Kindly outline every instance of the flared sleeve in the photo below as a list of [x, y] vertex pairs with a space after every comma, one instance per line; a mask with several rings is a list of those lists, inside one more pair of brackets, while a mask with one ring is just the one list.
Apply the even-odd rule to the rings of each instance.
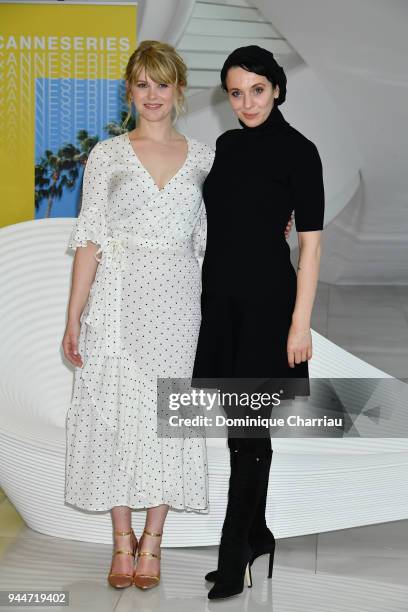
[[290, 190], [292, 205], [294, 212], [296, 228], [297, 232], [323, 230], [325, 201], [322, 162], [317, 148], [313, 142], [305, 139], [301, 146], [297, 147], [297, 153], [293, 162], [290, 180]]
[[74, 224], [69, 240], [68, 247], [74, 250], [79, 246], [86, 247], [88, 240], [99, 245], [103, 245], [107, 237], [107, 226], [105, 213], [108, 195], [107, 182], [107, 159], [101, 147], [101, 143], [98, 142], [90, 152], [85, 167], [83, 178], [81, 207], [80, 212]]

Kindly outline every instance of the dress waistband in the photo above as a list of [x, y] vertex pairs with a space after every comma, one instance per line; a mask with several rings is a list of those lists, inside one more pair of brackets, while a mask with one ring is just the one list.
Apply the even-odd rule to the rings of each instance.
[[[107, 266], [118, 264], [121, 269], [126, 269], [126, 259], [125, 255], [127, 246], [143, 251], [177, 252], [188, 253], [193, 252], [193, 242], [192, 237], [176, 239], [172, 238], [171, 243], [161, 240], [143, 238], [129, 234], [117, 234], [113, 236], [108, 236], [100, 246], [95, 255], [95, 257], [99, 263], [105, 253]], [[98, 260], [97, 255], [102, 255]]]

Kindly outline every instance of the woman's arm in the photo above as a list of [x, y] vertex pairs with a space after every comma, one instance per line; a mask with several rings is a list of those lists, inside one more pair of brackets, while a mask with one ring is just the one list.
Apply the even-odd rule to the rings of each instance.
[[310, 328], [311, 317], [319, 274], [321, 250], [321, 235], [324, 224], [324, 216], [325, 200], [322, 164], [318, 150], [312, 141], [305, 139], [301, 139], [294, 148], [294, 154], [290, 185], [290, 189], [295, 217], [296, 228], [298, 233], [299, 255], [297, 274], [297, 295], [287, 342], [288, 365], [292, 367], [312, 357], [312, 338]]
[[78, 352], [78, 341], [80, 329], [80, 318], [89, 296], [90, 289], [94, 280], [99, 260], [96, 256], [98, 245], [103, 246], [107, 237], [107, 225], [105, 214], [108, 198], [107, 171], [109, 162], [101, 147], [99, 142], [90, 152], [85, 168], [82, 193], [81, 211], [73, 227], [68, 246], [76, 251], [73, 266], [71, 288], [68, 309], [68, 319], [62, 343], [65, 357], [76, 366], [83, 366], [82, 359]]
[[71, 288], [68, 310], [68, 320], [79, 321], [88, 298], [90, 289], [95, 277], [96, 271], [98, 264], [94, 256], [97, 250], [97, 245], [88, 241], [87, 247], [79, 247], [76, 251], [73, 264], [73, 268]]
[[287, 348], [289, 366], [291, 367], [312, 358], [312, 341], [310, 328], [312, 311], [315, 297], [319, 274], [321, 250], [321, 231], [298, 232], [299, 252], [299, 258], [297, 272], [297, 292], [295, 306], [292, 315], [292, 321], [288, 335]]
[[89, 241], [86, 247], [78, 247], [76, 250], [73, 265], [72, 280], [68, 308], [68, 318], [65, 332], [62, 344], [65, 356], [73, 365], [83, 367], [82, 356], [78, 354], [78, 341], [80, 326], [80, 318], [89, 296], [90, 289], [94, 280], [98, 264], [95, 256], [98, 246]]

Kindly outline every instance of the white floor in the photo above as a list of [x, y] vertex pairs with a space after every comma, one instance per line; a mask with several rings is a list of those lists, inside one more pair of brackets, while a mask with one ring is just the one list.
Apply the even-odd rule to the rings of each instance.
[[14, 537], [0, 536], [0, 545], [3, 551], [0, 561], [0, 589], [59, 589], [69, 591], [71, 612], [96, 610], [100, 612], [143, 610], [199, 612], [221, 605], [225, 610], [261, 610], [284, 612], [327, 610], [385, 612], [407, 611], [408, 607], [408, 520], [277, 541], [273, 579], [267, 580], [267, 556], [258, 558], [253, 567], [253, 589], [245, 588], [243, 594], [221, 602], [209, 602], [206, 595], [210, 585], [204, 582], [204, 573], [216, 566], [217, 547], [193, 549], [163, 549], [162, 554], [162, 580], [158, 587], [145, 592], [133, 587], [120, 592], [109, 586], [105, 578], [109, 568], [111, 550], [109, 546], [63, 540], [46, 536], [24, 528]]

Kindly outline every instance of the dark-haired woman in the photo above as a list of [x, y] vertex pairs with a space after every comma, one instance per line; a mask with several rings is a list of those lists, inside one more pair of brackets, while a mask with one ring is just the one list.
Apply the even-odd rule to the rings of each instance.
[[[324, 192], [321, 160], [315, 144], [286, 122], [278, 107], [286, 97], [286, 76], [269, 51], [254, 45], [235, 50], [227, 59], [221, 72], [221, 82], [242, 128], [227, 131], [217, 139], [214, 163], [202, 187], [207, 217], [207, 241], [202, 273], [202, 318], [193, 375], [198, 387], [200, 379], [207, 379], [205, 386], [222, 387], [220, 379], [229, 379], [229, 389], [252, 391], [281, 391], [281, 399], [292, 399], [297, 395], [309, 395], [308, 361], [312, 356], [310, 321], [318, 278], [324, 213]], [[270, 553], [269, 578], [272, 571], [275, 540], [265, 521], [265, 510], [272, 451], [269, 431], [230, 428], [228, 433], [231, 467], [227, 507], [219, 549], [218, 569], [206, 575], [206, 579], [216, 582], [207, 595], [211, 599], [226, 597], [242, 592], [245, 572], [250, 585], [250, 567], [256, 557]], [[290, 249], [284, 237], [284, 227], [293, 209], [300, 250], [297, 275], [290, 261]], [[241, 414], [239, 406], [235, 406], [235, 415]]]

